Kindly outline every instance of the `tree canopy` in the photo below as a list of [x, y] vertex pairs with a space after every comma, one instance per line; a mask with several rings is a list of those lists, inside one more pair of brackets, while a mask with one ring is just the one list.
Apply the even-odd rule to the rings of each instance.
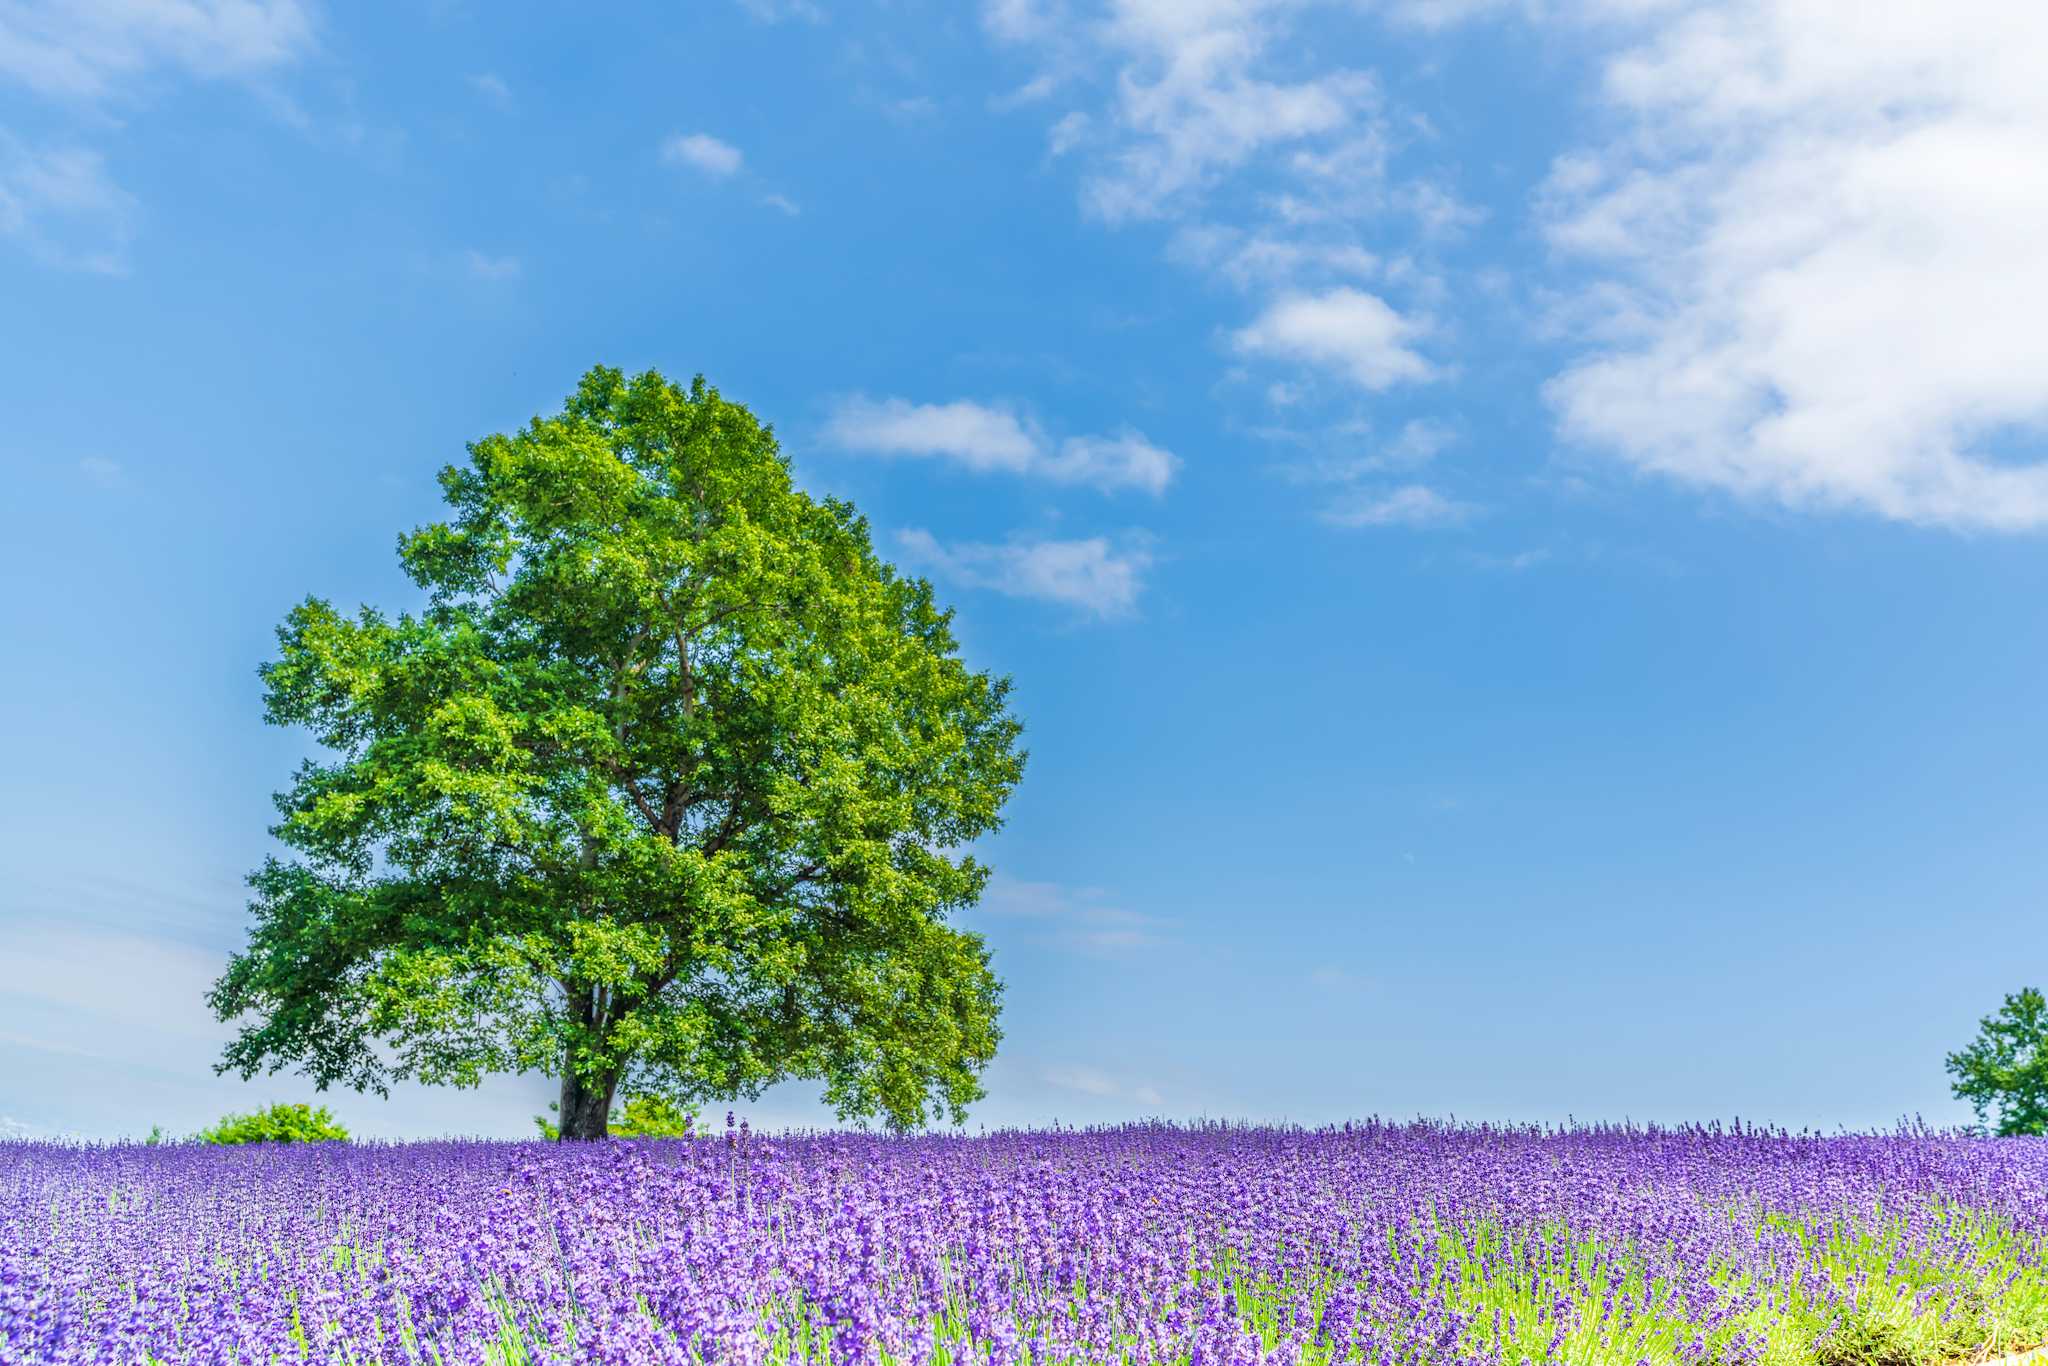
[[220, 1018], [240, 1022], [220, 1071], [302, 1070], [315, 1081], [383, 1092], [394, 1079], [471, 1086], [492, 1072], [542, 1070], [560, 1077], [563, 1137], [601, 1136], [615, 1096], [653, 1096], [678, 1105], [751, 1095], [782, 1078], [815, 1079], [840, 1115], [910, 1127], [963, 1114], [996, 1047], [1000, 989], [981, 938], [949, 923], [980, 894], [989, 873], [963, 847], [992, 829], [1024, 766], [1005, 680], [967, 669], [930, 585], [881, 561], [853, 506], [797, 491], [771, 431], [711, 386], [592, 369], [558, 415], [474, 443], [440, 478], [451, 515], [399, 538], [401, 564], [426, 598], [414, 612], [341, 611], [314, 597], [290, 611], [262, 675], [268, 721], [307, 728], [324, 748], [278, 796], [277, 836], [292, 852], [253, 873], [252, 931], [209, 997]]
[[2038, 989], [2030, 987], [2005, 997], [2001, 1011], [1980, 1021], [1980, 1034], [1967, 1048], [1949, 1055], [1945, 1065], [1953, 1080], [1953, 1094], [1971, 1103], [1980, 1123], [1988, 1123], [1991, 1112], [1997, 1111], [1995, 1133], [2004, 1136], [2048, 1134], [2048, 1001]]

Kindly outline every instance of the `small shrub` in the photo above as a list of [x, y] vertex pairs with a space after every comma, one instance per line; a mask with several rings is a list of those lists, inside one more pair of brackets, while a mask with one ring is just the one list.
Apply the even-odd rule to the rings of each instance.
[[696, 1117], [695, 1110], [658, 1097], [637, 1097], [627, 1101], [622, 1112], [608, 1127], [613, 1136], [621, 1138], [650, 1138], [659, 1139], [688, 1138], [693, 1136]]
[[233, 1145], [270, 1142], [285, 1143], [328, 1141], [346, 1141], [350, 1135], [333, 1117], [326, 1107], [279, 1103], [247, 1115], [228, 1115], [212, 1128], [201, 1131], [196, 1137], [203, 1142], [220, 1145]]
[[[609, 1137], [625, 1139], [681, 1139], [695, 1136], [696, 1110], [662, 1098], [649, 1096], [627, 1099], [622, 1110], [614, 1110], [607, 1121]], [[545, 1116], [535, 1116], [535, 1123], [542, 1137], [550, 1141], [559, 1140], [559, 1125]], [[559, 1106], [551, 1103], [550, 1111], [559, 1114]]]

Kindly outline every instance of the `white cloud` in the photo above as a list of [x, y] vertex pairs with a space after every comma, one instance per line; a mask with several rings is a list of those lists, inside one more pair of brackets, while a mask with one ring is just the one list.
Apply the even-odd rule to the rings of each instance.
[[1652, 7], [1640, 36], [1608, 64], [1603, 91], [1627, 123], [1614, 142], [1557, 162], [1545, 198], [1553, 243], [1601, 272], [1581, 296], [1592, 346], [1548, 388], [1565, 435], [1676, 480], [1799, 507], [1859, 508], [1902, 521], [2015, 530], [2048, 526], [2048, 329], [2048, 254], [2040, 244], [2048, 207], [2048, 88], [2037, 59], [2048, 50], [2048, 6], [2000, 0], [1923, 4], [1902, 0], [1729, 0]]
[[1006, 543], [940, 542], [925, 530], [913, 529], [900, 533], [897, 541], [907, 556], [945, 578], [967, 586], [1067, 605], [1104, 619], [1128, 616], [1134, 611], [1152, 556], [1141, 547], [1116, 548], [1107, 538], [1018, 540]]
[[801, 215], [801, 207], [793, 200], [779, 193], [771, 193], [763, 196], [762, 204], [774, 208], [788, 217], [797, 217]]
[[1390, 176], [1393, 155], [1434, 137], [1427, 122], [1391, 105], [1376, 75], [1343, 60], [1356, 44], [1310, 40], [1295, 27], [1311, 9], [1333, 23], [1359, 22], [1338, 11], [1368, 9], [1406, 20], [1415, 1], [1343, 5], [1307, 0], [983, 0], [983, 25], [995, 42], [1023, 47], [1039, 61], [1040, 75], [1028, 88], [1046, 100], [1050, 153], [1075, 156], [1083, 211], [1111, 224], [1148, 219], [1174, 224], [1166, 249], [1169, 260], [1252, 296], [1250, 315], [1223, 333], [1232, 351], [1274, 363], [1281, 373], [1253, 375], [1235, 366], [1227, 378], [1257, 383], [1270, 406], [1304, 408], [1328, 401], [1310, 371], [1326, 371], [1369, 391], [1439, 378], [1447, 369], [1421, 349], [1446, 285], [1429, 252], [1479, 218], [1458, 195], [1448, 167]]
[[476, 279], [493, 281], [517, 278], [522, 272], [522, 266], [518, 258], [509, 255], [492, 256], [473, 249], [464, 252], [464, 265], [470, 275]]
[[1043, 439], [1011, 411], [968, 401], [917, 405], [896, 397], [879, 401], [856, 395], [837, 405], [825, 428], [826, 439], [845, 449], [883, 455], [948, 458], [975, 472], [1025, 472], [1041, 454]]
[[735, 174], [742, 167], [743, 155], [739, 149], [711, 135], [699, 132], [686, 135], [675, 135], [664, 144], [662, 155], [665, 162], [674, 165], [687, 165], [713, 177], [722, 178]]
[[136, 209], [134, 198], [112, 181], [98, 152], [78, 147], [31, 148], [0, 129], [0, 238], [10, 238], [50, 265], [102, 274], [125, 274]]
[[1355, 127], [1376, 102], [1376, 86], [1366, 73], [1338, 68], [1296, 82], [1265, 79], [1256, 72], [1275, 37], [1285, 6], [1262, 0], [1115, 0], [1100, 28], [1101, 37], [1120, 59], [1114, 113], [1124, 136], [1113, 155], [1088, 178], [1083, 199], [1092, 210], [1109, 221], [1160, 216], [1182, 198], [1209, 185], [1219, 175], [1281, 147], [1344, 132]]
[[1081, 484], [1107, 491], [1134, 488], [1156, 495], [1165, 492], [1179, 466], [1178, 458], [1130, 428], [1116, 434], [1069, 437], [1055, 445], [1032, 422], [1008, 408], [963, 400], [934, 404], [914, 404], [899, 398], [879, 400], [856, 395], [839, 403], [825, 425], [824, 439], [846, 450], [876, 455], [947, 459], [977, 473], [1002, 472], [1042, 478], [1055, 483]]
[[1469, 520], [1478, 510], [1475, 506], [1449, 498], [1426, 485], [1411, 484], [1384, 491], [1363, 490], [1325, 510], [1323, 519], [1335, 525], [1355, 528], [1398, 526], [1420, 529], [1430, 529], [1457, 526]]
[[1177, 456], [1149, 442], [1142, 434], [1128, 428], [1115, 436], [1081, 436], [1065, 439], [1056, 453], [1042, 459], [1038, 466], [1045, 476], [1058, 482], [1087, 484], [1101, 489], [1136, 488], [1157, 495], [1165, 491], [1179, 465]]
[[1379, 391], [1398, 383], [1427, 381], [1437, 376], [1439, 370], [1410, 345], [1426, 329], [1418, 322], [1396, 311], [1377, 295], [1342, 285], [1320, 294], [1289, 293], [1279, 296], [1256, 320], [1233, 335], [1233, 344], [1240, 353], [1296, 360], [1340, 373], [1367, 390]]
[[314, 45], [314, 24], [309, 6], [299, 0], [0, 0], [0, 75], [43, 95], [95, 99], [115, 92], [159, 67], [201, 78], [247, 77], [297, 59]]

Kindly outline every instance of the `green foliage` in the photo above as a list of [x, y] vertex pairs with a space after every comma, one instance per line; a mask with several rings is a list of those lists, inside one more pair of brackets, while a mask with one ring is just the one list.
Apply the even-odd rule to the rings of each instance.
[[2005, 1136], [2048, 1134], [2048, 1002], [2039, 990], [2029, 987], [2006, 997], [2000, 1012], [1981, 1021], [1979, 1035], [1967, 1048], [1949, 1055], [1945, 1067], [1953, 1079], [1952, 1093], [1971, 1104], [1980, 1123], [1987, 1123], [1990, 1112], [1997, 1111], [1996, 1133]]
[[[230, 1114], [210, 1129], [201, 1130], [195, 1137], [206, 1144], [228, 1145], [274, 1142], [279, 1143], [346, 1141], [350, 1135], [333, 1117], [327, 1107], [279, 1103], [246, 1115]], [[159, 1142], [160, 1131], [153, 1128], [150, 1143]]]
[[246, 1076], [283, 1067], [381, 1094], [394, 1078], [472, 1086], [492, 1072], [540, 1070], [562, 1077], [565, 1128], [600, 1135], [614, 1095], [659, 1096], [675, 1104], [753, 1095], [784, 1077], [817, 1079], [840, 1115], [914, 1127], [942, 1111], [959, 1121], [996, 1046], [1000, 989], [981, 939], [948, 923], [981, 894], [988, 870], [954, 851], [993, 828], [1024, 764], [1003, 680], [967, 670], [929, 586], [884, 564], [851, 505], [798, 492], [770, 431], [708, 386], [595, 369], [558, 415], [479, 442], [440, 478], [452, 516], [400, 538], [400, 561], [427, 599], [418, 613], [343, 612], [312, 598], [290, 612], [263, 675], [269, 721], [308, 728], [325, 749], [278, 798], [277, 836], [296, 853], [252, 874], [254, 928], [209, 998], [219, 1016], [242, 1023], [220, 1066]]
[[[612, 1111], [608, 1123], [608, 1136], [624, 1139], [683, 1139], [696, 1136], [697, 1111], [694, 1107], [680, 1106], [661, 1096], [647, 1096], [628, 1099], [623, 1108]], [[535, 1116], [536, 1128], [544, 1139], [553, 1140], [561, 1138], [559, 1123], [544, 1116]], [[559, 1104], [550, 1104], [550, 1111], [559, 1116]]]

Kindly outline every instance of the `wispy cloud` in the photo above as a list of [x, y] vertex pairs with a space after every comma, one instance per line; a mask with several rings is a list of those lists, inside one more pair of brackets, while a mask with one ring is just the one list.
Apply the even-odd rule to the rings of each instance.
[[1430, 464], [1458, 439], [1455, 429], [1439, 419], [1417, 418], [1404, 423], [1391, 438], [1375, 441], [1366, 423], [1352, 422], [1324, 431], [1297, 432], [1284, 429], [1262, 429], [1260, 434], [1310, 447], [1308, 455], [1280, 463], [1278, 470], [1288, 481], [1304, 484], [1350, 484], [1376, 474], [1409, 474]]
[[966, 400], [920, 405], [897, 397], [879, 400], [857, 395], [839, 402], [824, 427], [825, 440], [847, 451], [880, 456], [942, 459], [977, 473], [1003, 472], [1111, 491], [1129, 488], [1157, 495], [1165, 492], [1179, 466], [1178, 458], [1130, 428], [1112, 435], [1084, 435], [1053, 442], [1032, 422], [1011, 408]]
[[1140, 545], [1117, 546], [1104, 536], [1068, 540], [1023, 538], [1003, 543], [963, 542], [942, 543], [922, 528], [901, 531], [897, 542], [906, 557], [950, 582], [1012, 596], [1063, 604], [1105, 621], [1132, 615], [1153, 557]]
[[1058, 1090], [1097, 1099], [1130, 1101], [1142, 1106], [1157, 1108], [1165, 1104], [1164, 1095], [1156, 1085], [1147, 1082], [1126, 1080], [1091, 1064], [1053, 1063], [1040, 1067], [1038, 1077], [1041, 1082]]
[[471, 75], [466, 78], [467, 84], [487, 101], [501, 108], [509, 108], [512, 102], [512, 93], [507, 83], [498, 74], [485, 72]]
[[1453, 499], [1425, 485], [1411, 484], [1387, 490], [1361, 490], [1327, 508], [1322, 515], [1332, 525], [1355, 528], [1378, 527], [1405, 527], [1413, 529], [1433, 529], [1459, 526], [1469, 521], [1478, 511], [1477, 506]]
[[979, 908], [992, 915], [1034, 925], [1056, 944], [1093, 953], [1105, 953], [1154, 948], [1164, 942], [1171, 923], [1155, 915], [1131, 911], [1116, 905], [1103, 889], [1088, 887], [1075, 888], [1056, 883], [1027, 881], [998, 874], [992, 877]]
[[758, 21], [771, 24], [792, 20], [814, 24], [826, 23], [829, 17], [825, 7], [810, 0], [737, 0], [741, 8]]
[[137, 207], [134, 198], [111, 179], [99, 152], [76, 146], [33, 148], [0, 129], [0, 238], [10, 239], [47, 264], [96, 274], [125, 274]]
[[1266, 228], [1242, 228], [1203, 222], [1180, 229], [1169, 242], [1169, 257], [1178, 263], [1221, 276], [1243, 290], [1311, 279], [1369, 279], [1384, 273], [1382, 258], [1354, 242], [1305, 240]]
[[202, 79], [247, 77], [294, 61], [312, 49], [316, 30], [310, 6], [296, 0], [11, 0], [0, 7], [0, 76], [45, 96], [92, 99], [117, 93], [154, 70], [165, 69]]
[[1554, 558], [1552, 550], [1539, 547], [1516, 552], [1503, 553], [1469, 552], [1461, 558], [1475, 569], [1511, 573], [1522, 573], [1549, 563]]
[[465, 268], [473, 278], [489, 281], [499, 281], [517, 278], [522, 272], [522, 264], [518, 258], [510, 255], [490, 255], [470, 248], [462, 255]]
[[[1446, 287], [1431, 252], [1479, 219], [1444, 165], [1390, 174], [1393, 155], [1431, 138], [1426, 120], [1393, 105], [1376, 75], [1299, 38], [1295, 26], [1310, 7], [1299, 0], [1236, 0], [1199, 4], [1154, 0], [984, 0], [982, 20], [992, 40], [1034, 54], [1042, 70], [1004, 105], [1043, 111], [1051, 155], [1075, 157], [1083, 212], [1111, 224], [1147, 219], [1169, 222], [1168, 259], [1250, 296], [1249, 315], [1221, 332], [1223, 344], [1241, 360], [1229, 378], [1259, 383], [1269, 404], [1310, 415], [1328, 406], [1330, 393], [1359, 389], [1372, 393], [1443, 379], [1456, 368], [1432, 352], [1445, 343], [1432, 319]], [[1373, 9], [1402, 23], [1422, 17], [1411, 0]]]
[[894, 121], [905, 123], [917, 123], [931, 118], [938, 113], [939, 105], [931, 96], [918, 95], [893, 99], [883, 105], [883, 112]]
[[128, 483], [125, 468], [118, 462], [107, 457], [91, 456], [78, 460], [78, 470], [90, 482], [103, 490], [112, 490], [124, 487]]
[[743, 154], [738, 148], [707, 133], [697, 133], [673, 135], [663, 146], [662, 157], [667, 164], [688, 166], [715, 178], [728, 178], [737, 173], [743, 164]]
[[762, 203], [790, 217], [797, 217], [801, 215], [801, 208], [795, 201], [779, 193], [771, 193], [763, 196]]
[[[314, 48], [315, 28], [310, 8], [296, 0], [0, 0], [0, 83], [66, 106], [92, 108], [117, 99], [135, 100], [155, 78], [252, 79], [296, 61]], [[101, 152], [68, 140], [48, 140], [34, 147], [0, 129], [0, 235], [56, 268], [112, 275], [126, 274], [137, 211], [136, 199], [112, 180]], [[93, 115], [103, 126], [104, 110]]]

